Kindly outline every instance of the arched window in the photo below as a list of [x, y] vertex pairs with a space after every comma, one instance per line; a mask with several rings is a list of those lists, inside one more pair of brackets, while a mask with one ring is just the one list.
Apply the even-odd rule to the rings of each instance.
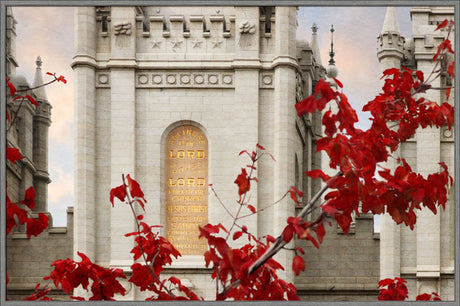
[[207, 137], [200, 128], [192, 125], [182, 125], [171, 130], [167, 137], [165, 145], [165, 197], [166, 237], [179, 251], [183, 255], [201, 255], [206, 249], [206, 243], [205, 239], [199, 239], [199, 230], [198, 226], [202, 226], [208, 223], [208, 144]]

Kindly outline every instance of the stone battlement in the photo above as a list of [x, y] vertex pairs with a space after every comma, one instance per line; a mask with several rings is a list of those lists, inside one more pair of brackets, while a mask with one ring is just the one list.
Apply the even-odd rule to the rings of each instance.
[[260, 12], [259, 25], [252, 21], [248, 20], [239, 20], [237, 25], [235, 14], [230, 8], [226, 8], [230, 13], [224, 14], [218, 9], [213, 12], [203, 12], [207, 9], [189, 8], [190, 12], [183, 14], [168, 14], [168, 10], [163, 7], [164, 13], [157, 8], [137, 8], [135, 21], [127, 21], [113, 23], [110, 8], [98, 8], [96, 19], [101, 36], [107, 36], [112, 31], [117, 35], [131, 35], [135, 30], [137, 37], [142, 37], [161, 36], [165, 38], [175, 38], [179, 37], [188, 38], [201, 37], [206, 38], [215, 37], [230, 38], [235, 36], [235, 30], [242, 34], [255, 34], [258, 27], [267, 39], [271, 37], [271, 30], [275, 22], [275, 17], [270, 10], [263, 8]]

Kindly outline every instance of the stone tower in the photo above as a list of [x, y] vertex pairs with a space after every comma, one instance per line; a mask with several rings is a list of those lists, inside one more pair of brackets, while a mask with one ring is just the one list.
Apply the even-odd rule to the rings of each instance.
[[[36, 193], [34, 210], [28, 212], [29, 217], [36, 218], [40, 212], [49, 216], [48, 228], [38, 236], [27, 238], [25, 226], [21, 225], [12, 229], [6, 238], [7, 270], [9, 279], [7, 297], [12, 300], [21, 299], [33, 293], [36, 284], [42, 282], [44, 276], [49, 275], [51, 268], [50, 263], [57, 259], [70, 257], [72, 253], [72, 209], [68, 208], [68, 227], [52, 227], [52, 217], [47, 208], [48, 188], [50, 181], [48, 170], [48, 135], [51, 122], [51, 106], [44, 87], [31, 89], [45, 83], [43, 79], [41, 67], [43, 62], [39, 56], [36, 60], [36, 66], [34, 79], [31, 87], [24, 76], [16, 74], [16, 67], [20, 66], [16, 63], [15, 42], [16, 38], [15, 27], [16, 21], [13, 16], [12, 8], [7, 7], [7, 39], [6, 44], [7, 76], [19, 92], [15, 95], [23, 95], [28, 94], [36, 100], [37, 106], [31, 104], [27, 99], [21, 104], [21, 98], [13, 101], [13, 97], [7, 97], [7, 108], [11, 117], [10, 126], [7, 132], [7, 146], [17, 148], [23, 157], [14, 164], [8, 161], [6, 163], [7, 193], [13, 203], [17, 203], [23, 199], [25, 192], [29, 187], [33, 187]], [[49, 295], [54, 299], [62, 299], [62, 293], [54, 290]], [[13, 118], [17, 111], [17, 119]]]
[[[429, 211], [423, 210], [418, 212], [416, 225], [413, 231], [406, 227], [396, 226], [390, 218], [383, 217], [381, 222], [380, 273], [380, 278], [393, 277], [401, 277], [407, 280], [410, 294], [409, 298], [414, 299], [417, 294], [428, 292], [438, 292], [443, 300], [452, 300], [454, 295], [454, 197], [452, 188], [446, 210], [441, 210], [435, 215]], [[406, 40], [401, 36], [394, 8], [388, 8], [386, 13], [385, 20], [379, 39], [379, 48], [378, 57], [383, 69], [406, 67], [423, 71], [425, 75], [429, 75], [436, 63], [432, 59], [437, 50], [437, 46], [446, 35], [446, 31], [434, 31], [438, 24], [445, 19], [454, 19], [454, 8], [440, 7], [415, 7], [411, 11], [413, 37]], [[441, 129], [429, 128], [418, 130], [415, 136], [404, 144], [394, 153], [395, 157], [404, 157], [413, 169], [426, 177], [428, 174], [439, 171], [439, 162], [445, 162], [453, 175], [454, 163], [454, 140], [453, 133], [445, 127]], [[428, 99], [439, 103], [446, 102], [446, 96], [444, 91], [430, 90], [424, 96]], [[441, 88], [453, 81], [444, 74], [430, 85], [436, 88]], [[387, 167], [395, 169], [395, 161], [389, 163]], [[448, 102], [453, 104], [455, 98], [451, 95]], [[447, 69], [443, 64], [439, 63], [443, 69]]]
[[[321, 75], [321, 67], [311, 61], [312, 50], [308, 45], [296, 43], [296, 7], [96, 7], [78, 7], [75, 16], [75, 56], [72, 65], [75, 72], [75, 114], [76, 118], [75, 159], [75, 225], [74, 250], [82, 251], [100, 265], [128, 269], [133, 262], [130, 252], [133, 242], [122, 235], [135, 229], [128, 206], [117, 203], [112, 210], [109, 200], [110, 189], [121, 184], [122, 173], [132, 175], [142, 185], [147, 201], [145, 216], [146, 223], [163, 225], [162, 234], [174, 241], [183, 255], [167, 272], [179, 277], [203, 297], [213, 299], [214, 291], [205, 280], [209, 271], [191, 241], [198, 240], [188, 229], [196, 229], [200, 222], [220, 223], [229, 226], [232, 219], [215, 198], [203, 186], [211, 183], [231, 212], [236, 212], [235, 201], [238, 196], [234, 180], [247, 161], [237, 155], [240, 151], [254, 148], [257, 142], [276, 157], [276, 161], [262, 159], [257, 166], [259, 183], [252, 186], [251, 203], [260, 209], [279, 199], [293, 185], [308, 187], [302, 176], [305, 170], [311, 167], [313, 117], [297, 118], [294, 104], [311, 92], [311, 88]], [[288, 216], [294, 215], [293, 203], [281, 203], [245, 220], [250, 231], [258, 236], [281, 232]], [[276, 258], [285, 266], [290, 266], [292, 253], [286, 252]], [[131, 290], [125, 299], [143, 299], [142, 293]], [[283, 277], [292, 281], [292, 272], [286, 271]], [[184, 210], [193, 210], [193, 215], [183, 215]], [[190, 163], [181, 163], [189, 158]], [[305, 198], [312, 196], [307, 191]]]

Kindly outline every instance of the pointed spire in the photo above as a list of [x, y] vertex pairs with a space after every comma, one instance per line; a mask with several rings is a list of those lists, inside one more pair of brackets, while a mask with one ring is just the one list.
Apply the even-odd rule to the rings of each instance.
[[334, 29], [333, 25], [331, 25], [331, 30], [330, 28], [331, 36], [331, 48], [329, 53], [330, 57], [329, 64], [327, 68], [326, 69], [326, 73], [328, 77], [332, 78], [336, 78], [338, 75], [338, 70], [336, 66], [335, 65], [335, 61], [334, 59], [335, 53], [333, 49], [333, 34], [335, 30]]
[[[44, 83], [41, 70], [42, 61], [40, 56], [38, 56], [36, 62], [37, 67], [36, 68], [35, 75], [32, 87], [40, 86], [40, 85], [44, 84]], [[45, 91], [45, 87], [41, 87], [36, 89], [35, 88], [34, 92], [38, 99], [45, 101], [47, 100], [46, 92]]]
[[311, 26], [312, 32], [311, 46], [313, 53], [314, 57], [316, 58], [316, 62], [320, 65], [322, 65], [322, 63], [319, 46], [317, 35], [317, 33], [318, 27], [316, 23], [313, 23], [312, 28]]
[[329, 64], [331, 65], [335, 65], [335, 61], [334, 58], [335, 52], [333, 50], [333, 32], [335, 31], [333, 27], [333, 25], [331, 25], [331, 30], [330, 28], [331, 36], [331, 49], [329, 54], [330, 56]]
[[400, 32], [399, 27], [397, 16], [396, 12], [395, 7], [387, 7], [383, 25], [381, 33], [392, 32]]

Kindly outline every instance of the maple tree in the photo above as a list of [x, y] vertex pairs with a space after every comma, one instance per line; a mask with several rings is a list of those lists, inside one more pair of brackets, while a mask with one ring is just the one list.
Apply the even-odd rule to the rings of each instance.
[[[440, 76], [438, 57], [444, 57], [446, 53], [453, 53], [449, 37], [454, 23], [446, 20], [435, 29], [449, 28], [446, 39], [439, 45], [433, 61], [437, 61], [432, 73], [426, 78], [422, 72], [395, 68], [384, 71], [383, 92], [362, 108], [371, 113], [372, 126], [364, 131], [353, 126], [358, 120], [356, 112], [349, 103], [347, 97], [324, 80], [319, 81], [312, 95], [296, 104], [298, 116], [324, 110], [328, 103], [336, 103], [338, 111], [334, 113], [330, 110], [325, 112], [322, 119], [325, 136], [317, 141], [317, 151], [325, 151], [330, 159], [329, 167], [337, 170], [336, 176], [330, 176], [318, 169], [305, 172], [310, 178], [323, 180], [324, 186], [297, 214], [286, 219], [287, 224], [278, 236], [255, 237], [240, 221], [267, 208], [255, 209], [246, 198], [251, 189], [251, 181], [258, 183], [255, 174], [257, 161], [265, 155], [275, 158], [258, 143], [254, 152], [242, 151], [239, 155], [247, 155], [252, 163], [243, 168], [234, 183], [238, 186], [238, 210], [233, 216], [219, 198], [211, 184], [211, 190], [234, 220], [229, 229], [220, 224], [207, 224], [199, 228], [201, 238], [206, 240], [209, 247], [204, 256], [206, 266], [213, 268], [211, 277], [216, 282], [216, 300], [298, 300], [295, 286], [281, 279], [276, 273], [285, 268], [272, 257], [295, 238], [307, 240], [319, 248], [326, 233], [325, 224], [328, 216], [333, 217], [346, 234], [349, 230], [353, 213], [389, 214], [397, 224], [403, 224], [413, 229], [416, 219], [415, 210], [425, 208], [436, 214], [439, 207], [445, 208], [448, 190], [453, 181], [445, 164], [440, 163], [441, 170], [425, 177], [414, 172], [404, 159], [398, 160], [399, 165], [393, 172], [381, 166], [401, 144], [415, 134], [417, 129], [431, 126], [452, 128], [454, 121], [454, 109], [448, 102], [439, 104], [416, 95], [430, 90], [432, 80]], [[129, 205], [136, 221], [137, 231], [125, 235], [134, 238], [132, 273], [128, 281], [143, 290], [154, 294], [146, 300], [197, 300], [202, 299], [173, 276], [162, 279], [161, 272], [181, 254], [167, 239], [159, 235], [158, 226], [143, 222], [144, 216], [136, 213], [135, 204], [145, 211], [146, 200], [139, 184], [129, 174], [122, 177], [122, 185], [110, 190], [110, 201], [113, 207], [116, 199]], [[81, 262], [69, 259], [52, 262], [53, 271], [45, 279], [70, 295], [72, 290], [80, 286], [92, 293], [90, 300], [113, 300], [117, 294], [124, 295], [126, 291], [118, 280], [127, 278], [122, 270], [105, 268], [95, 264], [83, 253], [78, 252]], [[26, 191], [24, 200], [12, 204], [7, 196], [7, 234], [18, 224], [27, 224], [27, 235], [37, 235], [47, 227], [47, 219], [39, 216], [38, 220], [28, 217], [27, 212], [20, 203], [33, 210], [35, 193], [32, 187]], [[409, 294], [403, 278], [381, 280], [378, 284], [380, 291], [379, 300], [405, 300]], [[297, 246], [291, 267], [296, 275], [305, 269], [304, 250]], [[33, 294], [25, 299], [32, 300], [48, 300], [47, 294], [50, 290], [47, 284], [42, 290], [39, 283]], [[288, 196], [298, 205], [302, 192], [292, 186], [276, 204]], [[325, 202], [320, 207], [322, 211], [314, 221], [306, 222], [305, 217], [318, 207], [316, 203], [324, 195]], [[22, 158], [18, 149], [7, 147], [7, 159], [13, 163]], [[417, 295], [416, 300], [441, 300], [437, 293]], [[36, 103], [29, 94], [12, 98], [23, 103], [26, 99], [32, 104]], [[247, 238], [247, 243], [238, 248], [232, 247], [229, 242]], [[454, 62], [447, 64], [447, 73], [454, 77]], [[7, 81], [11, 96], [16, 94], [14, 85]], [[57, 81], [65, 82], [65, 78], [48, 72]], [[10, 127], [18, 115], [16, 111], [12, 120], [7, 112]], [[340, 89], [344, 86], [339, 80], [333, 79]], [[84, 301], [84, 297], [71, 296], [72, 299]], [[451, 92], [449, 87], [446, 92], [447, 100]]]

